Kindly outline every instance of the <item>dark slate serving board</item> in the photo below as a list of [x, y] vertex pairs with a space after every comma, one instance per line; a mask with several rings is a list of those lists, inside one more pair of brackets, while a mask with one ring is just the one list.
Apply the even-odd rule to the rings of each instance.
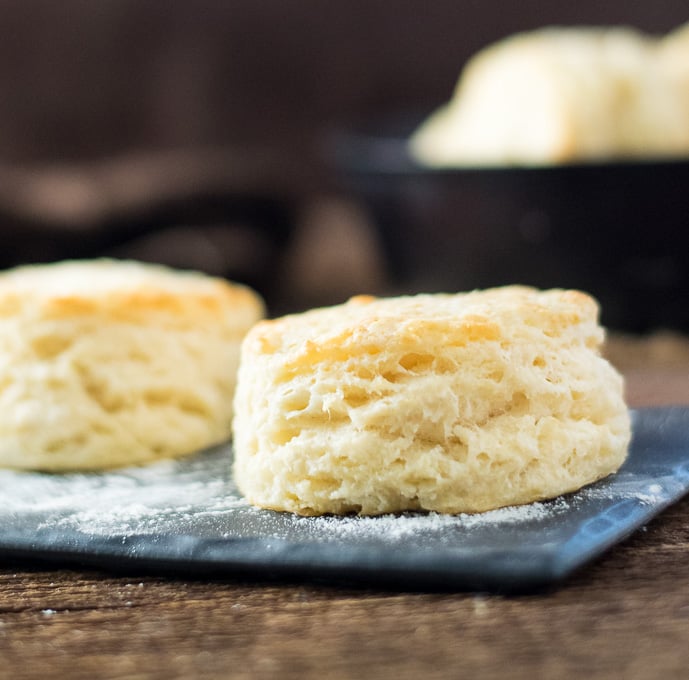
[[448, 516], [415, 514], [372, 518], [346, 517], [305, 518], [251, 508], [241, 499], [230, 476], [230, 447], [217, 447], [186, 460], [99, 474], [54, 475], [0, 471], [0, 556], [64, 564], [77, 563], [113, 570], [152, 571], [192, 576], [311, 579], [401, 587], [476, 590], [508, 592], [530, 591], [554, 585], [637, 529], [689, 491], [689, 409], [676, 407], [634, 411], [634, 435], [628, 460], [617, 474], [576, 493], [551, 501], [475, 515]]

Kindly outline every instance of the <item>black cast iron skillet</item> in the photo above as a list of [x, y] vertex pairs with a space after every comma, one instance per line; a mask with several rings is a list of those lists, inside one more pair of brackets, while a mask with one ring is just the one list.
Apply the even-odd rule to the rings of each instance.
[[375, 127], [335, 134], [329, 141], [328, 153], [342, 187], [368, 209], [381, 239], [397, 292], [453, 291], [516, 283], [547, 287], [580, 288], [593, 294], [601, 301], [603, 322], [610, 327], [639, 332], [659, 327], [689, 329], [689, 269], [686, 263], [689, 246], [689, 158], [629, 160], [532, 167], [477, 167], [438, 169], [423, 167], [410, 156], [407, 143], [410, 134], [422, 118], [412, 117]]

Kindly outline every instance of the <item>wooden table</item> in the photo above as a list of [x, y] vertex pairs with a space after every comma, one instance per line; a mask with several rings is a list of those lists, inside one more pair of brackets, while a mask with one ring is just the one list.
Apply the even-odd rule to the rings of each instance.
[[[231, 581], [213, 582], [136, 575], [121, 577], [98, 572], [57, 569], [36, 564], [1, 564], [0, 569], [0, 678], [166, 678], [415, 678], [620, 678], [689, 678], [689, 497], [557, 589], [540, 595], [508, 597], [466, 593], [425, 593], [346, 589], [327, 585], [279, 585]], [[629, 402], [634, 406], [689, 402], [689, 364], [627, 367]]]

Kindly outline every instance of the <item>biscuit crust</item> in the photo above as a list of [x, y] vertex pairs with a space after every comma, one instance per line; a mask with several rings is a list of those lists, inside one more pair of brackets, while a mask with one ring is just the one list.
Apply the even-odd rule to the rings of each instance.
[[579, 291], [543, 291], [512, 286], [456, 295], [424, 295], [383, 299], [359, 296], [342, 305], [257, 323], [243, 343], [234, 416], [235, 480], [249, 501], [259, 506], [302, 514], [345, 513], [378, 514], [416, 509], [449, 513], [476, 512], [558, 496], [612, 473], [624, 461], [630, 436], [630, 420], [623, 396], [623, 379], [599, 352], [605, 333], [598, 323], [598, 303]]

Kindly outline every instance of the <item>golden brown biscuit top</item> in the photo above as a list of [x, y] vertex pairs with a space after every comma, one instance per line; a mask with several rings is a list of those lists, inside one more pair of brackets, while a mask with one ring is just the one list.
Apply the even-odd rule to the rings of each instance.
[[232, 325], [245, 326], [263, 314], [263, 304], [258, 295], [246, 287], [200, 273], [175, 270], [163, 266], [136, 262], [101, 259], [84, 261], [68, 261], [51, 264], [22, 266], [0, 273], [0, 318], [27, 314], [49, 319], [92, 316], [121, 321], [139, 321], [156, 317], [179, 318], [188, 322], [194, 319], [221, 318]]
[[246, 339], [247, 349], [254, 354], [288, 354], [290, 362], [297, 364], [314, 363], [321, 360], [344, 358], [363, 353], [376, 353], [392, 346], [406, 348], [429, 346], [462, 346], [472, 342], [487, 340], [499, 341], [519, 337], [525, 329], [537, 327], [545, 336], [558, 337], [570, 331], [580, 334], [585, 343], [595, 348], [602, 342], [602, 331], [598, 326], [598, 304], [591, 296], [579, 291], [561, 289], [542, 291], [522, 286], [508, 286], [480, 291], [454, 294], [425, 294], [392, 298], [354, 297], [344, 304], [257, 323]]

